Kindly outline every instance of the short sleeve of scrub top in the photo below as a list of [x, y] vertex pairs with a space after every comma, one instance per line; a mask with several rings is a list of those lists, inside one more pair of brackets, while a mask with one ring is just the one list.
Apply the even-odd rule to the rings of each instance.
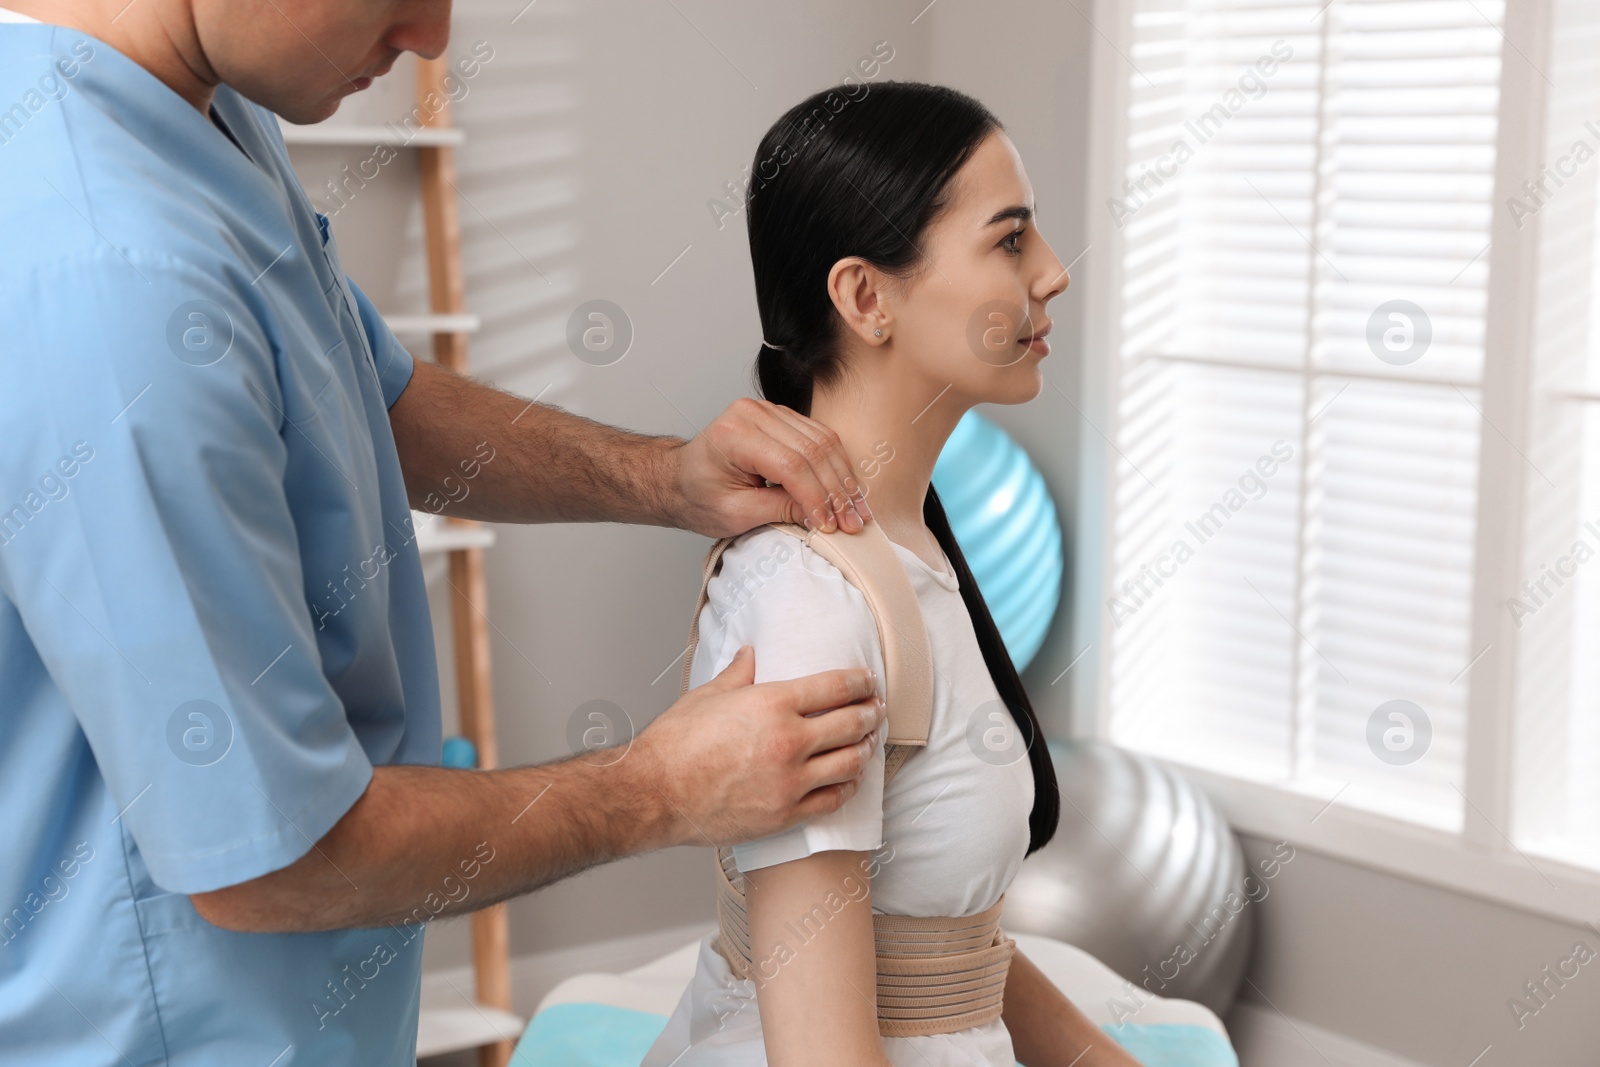
[[0, 267], [0, 441], [0, 806], [9, 816], [1, 858], [0, 1063], [410, 1064], [414, 1059], [421, 926], [295, 934], [239, 934], [206, 924], [187, 897], [283, 868], [307, 853], [365, 791], [376, 764], [439, 762], [438, 680], [425, 588], [388, 412], [409, 381], [413, 362], [339, 264], [336, 247], [292, 172], [273, 117], [224, 87], [214, 107], [239, 144], [108, 44], [59, 27], [0, 25], [0, 105], [23, 101], [0, 130], [0, 229], [8, 236]]

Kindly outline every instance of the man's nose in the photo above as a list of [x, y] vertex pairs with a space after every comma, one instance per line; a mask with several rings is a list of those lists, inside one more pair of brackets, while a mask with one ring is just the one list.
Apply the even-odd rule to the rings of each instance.
[[412, 52], [426, 59], [433, 59], [444, 54], [449, 39], [450, 23], [450, 3], [427, 5], [412, 17], [394, 28], [385, 39], [389, 46], [398, 50]]

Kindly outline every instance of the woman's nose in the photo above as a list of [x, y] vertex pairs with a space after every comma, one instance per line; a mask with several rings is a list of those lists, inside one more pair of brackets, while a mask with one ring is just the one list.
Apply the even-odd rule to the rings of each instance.
[[1067, 289], [1070, 284], [1070, 277], [1068, 269], [1060, 263], [1059, 259], [1051, 255], [1051, 266], [1041, 273], [1041, 283], [1037, 290], [1040, 294], [1040, 302], [1047, 302]]

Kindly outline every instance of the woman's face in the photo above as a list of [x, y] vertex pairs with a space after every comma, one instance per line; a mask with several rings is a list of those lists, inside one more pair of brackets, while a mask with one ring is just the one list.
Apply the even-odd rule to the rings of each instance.
[[1003, 132], [994, 131], [980, 145], [952, 181], [950, 206], [925, 231], [921, 242], [924, 264], [909, 283], [891, 283], [880, 296], [892, 344], [936, 390], [947, 387], [970, 403], [1020, 404], [1035, 398], [1043, 387], [1039, 364], [1050, 352], [1044, 336], [1052, 326], [1045, 305], [1069, 285], [1068, 272], [1036, 228], [1032, 188], [1014, 145]]

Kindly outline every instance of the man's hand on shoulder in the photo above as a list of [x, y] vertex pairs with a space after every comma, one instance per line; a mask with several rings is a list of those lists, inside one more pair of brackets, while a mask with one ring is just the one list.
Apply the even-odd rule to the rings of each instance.
[[673, 525], [712, 537], [733, 536], [767, 522], [784, 521], [818, 527], [829, 533], [838, 528], [859, 533], [872, 512], [836, 432], [784, 406], [744, 396], [731, 404], [699, 434], [663, 453], [668, 465], [662, 483], [675, 490], [676, 500], [665, 504]]
[[718, 676], [687, 693], [649, 725], [635, 741], [635, 789], [657, 791], [674, 827], [661, 845], [686, 844], [718, 845], [739, 843], [771, 835], [807, 819], [837, 810], [859, 787], [859, 779], [872, 754], [876, 731], [886, 717], [872, 672], [862, 668], [831, 670], [790, 680], [755, 684], [754, 649], [747, 645]]

